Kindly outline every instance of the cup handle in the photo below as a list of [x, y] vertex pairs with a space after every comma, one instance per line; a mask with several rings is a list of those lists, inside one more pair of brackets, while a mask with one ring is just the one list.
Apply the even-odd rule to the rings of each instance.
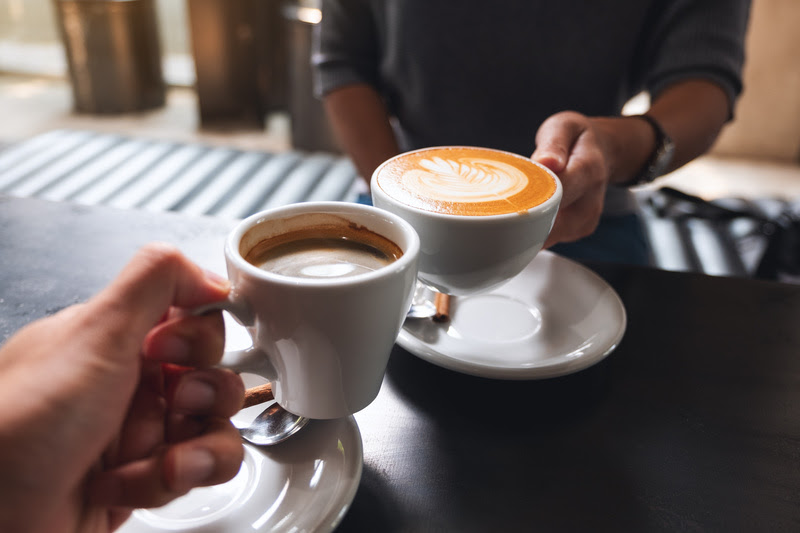
[[[243, 350], [226, 351], [218, 367], [232, 370], [238, 373], [246, 372], [256, 374], [269, 379], [276, 374], [273, 367], [263, 351], [254, 346]], [[195, 316], [218, 310], [227, 311], [242, 325], [246, 327], [254, 326], [255, 317], [247, 303], [232, 290], [226, 299], [194, 308], [191, 312]]]

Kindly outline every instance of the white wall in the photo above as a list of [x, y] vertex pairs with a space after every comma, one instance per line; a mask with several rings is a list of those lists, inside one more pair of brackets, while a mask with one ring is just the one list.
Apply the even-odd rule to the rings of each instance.
[[734, 122], [724, 130], [713, 150], [713, 154], [743, 158], [761, 159], [790, 163], [800, 163], [800, 0], [753, 0], [746, 52], [747, 52], [744, 76], [744, 90], [738, 105]]

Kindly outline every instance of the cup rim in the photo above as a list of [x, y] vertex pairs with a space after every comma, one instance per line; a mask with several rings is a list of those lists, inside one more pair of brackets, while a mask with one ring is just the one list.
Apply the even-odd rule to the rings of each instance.
[[370, 187], [373, 196], [379, 194], [394, 205], [409, 211], [447, 220], [458, 220], [467, 223], [479, 223], [494, 220], [498, 221], [520, 216], [520, 212], [505, 213], [490, 215], [464, 215], [443, 213], [426, 210], [406, 204], [395, 199], [378, 186], [377, 177], [382, 168], [399, 158], [409, 154], [444, 149], [475, 149], [501, 153], [521, 159], [533, 164], [548, 174], [555, 181], [556, 189], [551, 197], [527, 210], [523, 214], [536, 214], [540, 211], [549, 210], [552, 206], [560, 204], [563, 193], [562, 183], [554, 172], [542, 164], [520, 154], [500, 149], [486, 147], [466, 145], [441, 145], [420, 148], [399, 153], [380, 164], [373, 172], [370, 182]]
[[[416, 231], [409, 223], [399, 216], [377, 207], [342, 201], [318, 201], [284, 205], [255, 213], [240, 221], [226, 238], [224, 252], [227, 259], [234, 263], [239, 270], [259, 279], [295, 286], [324, 287], [339, 287], [359, 284], [383, 277], [393, 271], [402, 271], [409, 267], [419, 254], [420, 240]], [[246, 232], [257, 225], [269, 219], [284, 218], [304, 213], [317, 213], [346, 214], [354, 211], [384, 218], [390, 225], [399, 226], [407, 238], [408, 244], [403, 250], [403, 256], [389, 264], [372, 271], [345, 277], [321, 278], [301, 278], [283, 275], [263, 270], [245, 260], [239, 251], [239, 243]], [[385, 237], [383, 232], [377, 231]]]

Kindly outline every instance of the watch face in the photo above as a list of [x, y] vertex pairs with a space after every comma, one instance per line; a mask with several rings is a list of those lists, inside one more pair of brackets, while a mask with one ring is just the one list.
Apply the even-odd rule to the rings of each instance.
[[635, 186], [649, 183], [666, 172], [672, 160], [675, 148], [674, 144], [670, 137], [664, 132], [660, 125], [654, 118], [647, 115], [638, 115], [637, 118], [641, 118], [651, 125], [655, 134], [656, 145], [648, 161], [639, 176], [625, 185], [630, 186]]
[[651, 167], [651, 174], [650, 181], [664, 174], [668, 168], [673, 158], [675, 147], [673, 141], [662, 132], [662, 137], [656, 151], [655, 158]]

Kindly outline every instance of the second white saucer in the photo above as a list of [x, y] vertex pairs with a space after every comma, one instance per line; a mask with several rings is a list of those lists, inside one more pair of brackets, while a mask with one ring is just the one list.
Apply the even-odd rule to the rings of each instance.
[[507, 379], [535, 379], [553, 377], [579, 371], [600, 361], [613, 351], [623, 336], [626, 328], [626, 315], [622, 301], [610, 285], [586, 267], [548, 251], [542, 251], [523, 272], [507, 283], [488, 293], [452, 299], [450, 322], [441, 324], [426, 320], [406, 320], [397, 341], [400, 346], [423, 359], [440, 366], [464, 373], [483, 377]]

